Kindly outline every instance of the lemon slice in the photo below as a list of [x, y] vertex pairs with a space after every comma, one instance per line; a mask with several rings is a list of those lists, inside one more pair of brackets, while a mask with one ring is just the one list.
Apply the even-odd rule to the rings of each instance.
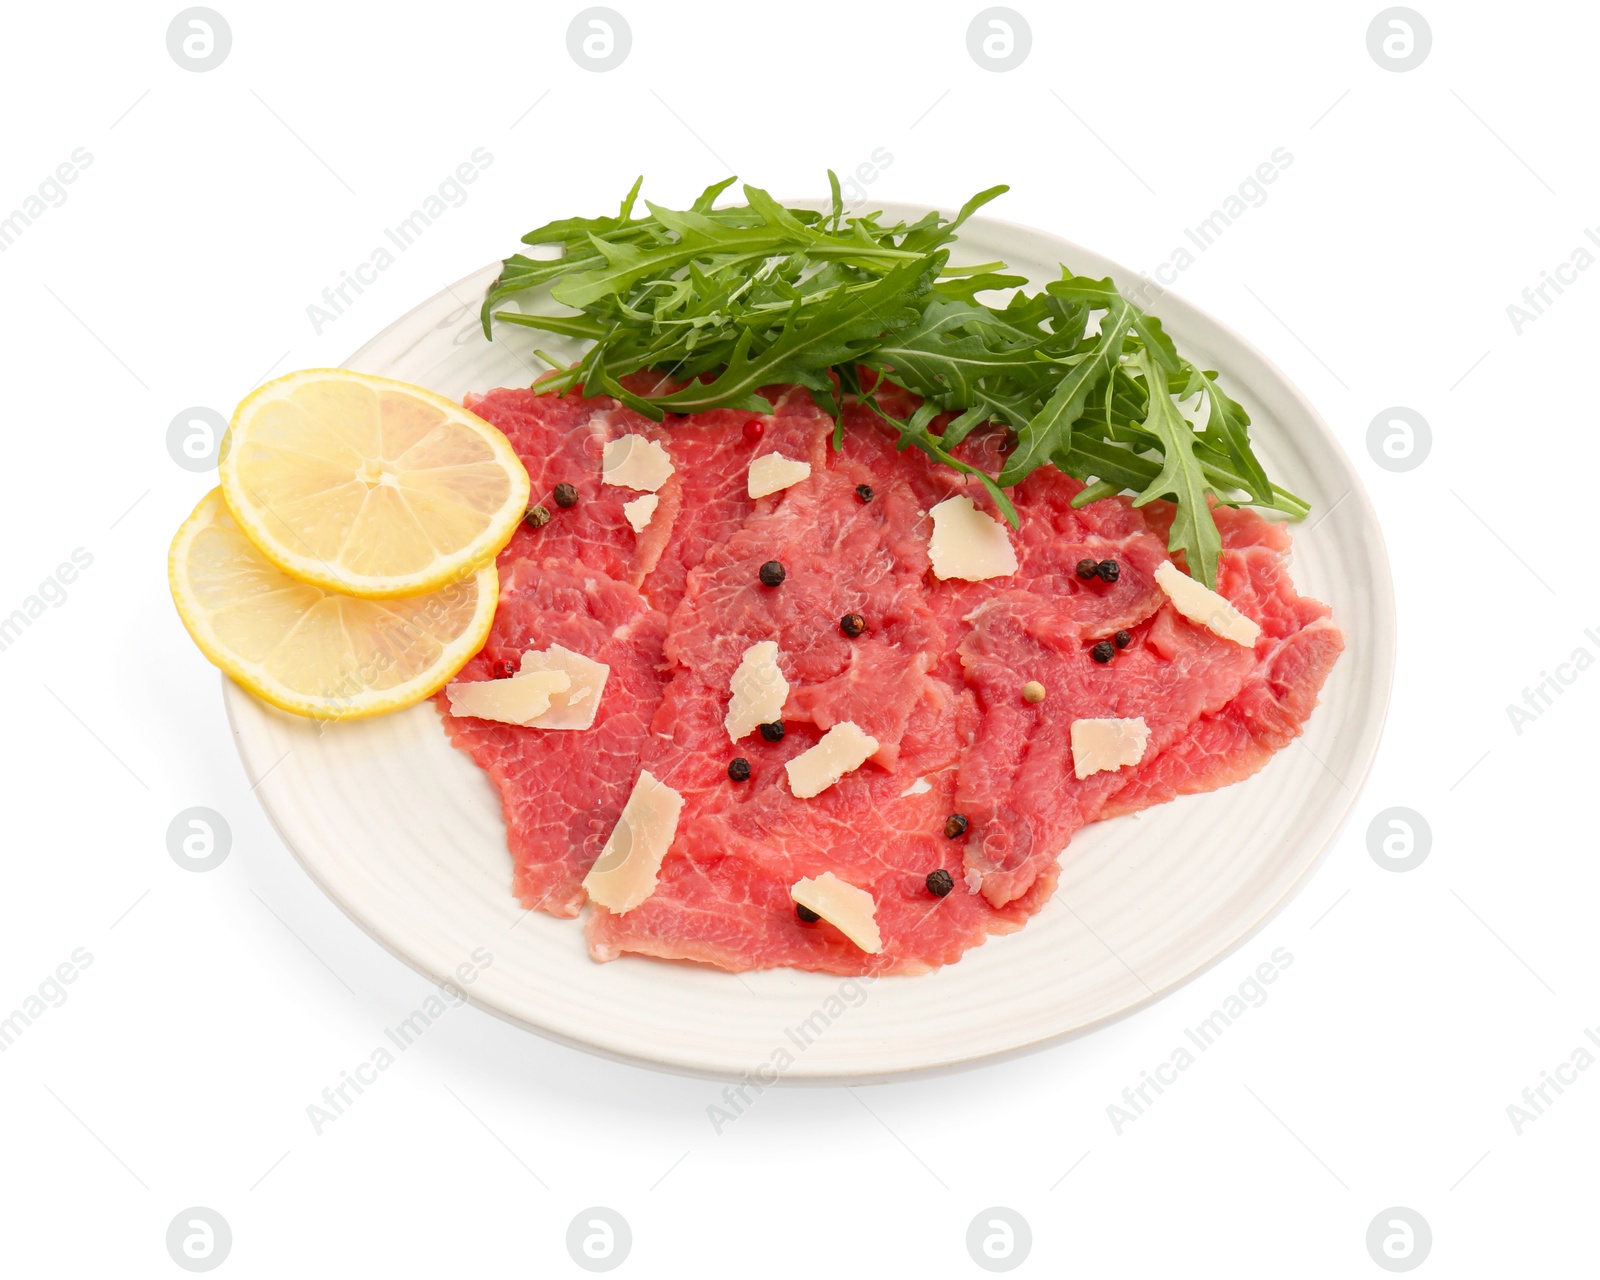
[[170, 588], [181, 619], [203, 655], [255, 695], [284, 710], [321, 719], [354, 719], [400, 709], [422, 700], [447, 683], [482, 644], [493, 620], [498, 594], [498, 572], [492, 563], [437, 591], [410, 598], [377, 600], [345, 596], [290, 578], [263, 557], [230, 514], [219, 488], [204, 497], [177, 533], [169, 557]]
[[292, 373], [254, 390], [237, 408], [222, 446], [219, 472], [226, 501], [235, 518], [268, 559], [294, 577], [343, 594], [374, 598], [414, 595], [436, 589], [491, 559], [509, 539], [527, 509], [528, 474], [500, 431], [446, 398], [398, 381], [337, 369], [314, 369]]

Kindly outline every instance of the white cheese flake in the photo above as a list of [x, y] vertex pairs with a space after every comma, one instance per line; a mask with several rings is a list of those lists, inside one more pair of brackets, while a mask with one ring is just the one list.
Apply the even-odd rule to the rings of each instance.
[[929, 543], [929, 554], [935, 576], [942, 580], [954, 578], [977, 581], [1013, 574], [1017, 568], [1017, 559], [1005, 526], [976, 508], [969, 496], [956, 495], [937, 504], [930, 510], [934, 528]]
[[779, 720], [789, 692], [789, 685], [778, 664], [779, 648], [775, 641], [761, 641], [747, 648], [730, 681], [731, 695], [724, 724], [731, 741], [737, 742], [763, 724]]
[[551, 694], [549, 708], [527, 723], [532, 727], [548, 730], [586, 730], [593, 726], [610, 670], [609, 666], [552, 642], [544, 651], [530, 650], [523, 655], [518, 673], [512, 680], [524, 678], [533, 673], [564, 673], [569, 681], [567, 687]]
[[901, 793], [901, 798], [924, 794], [932, 789], [932, 785], [928, 778], [924, 776], [917, 779]]
[[1227, 599], [1181, 571], [1169, 561], [1159, 566], [1154, 573], [1155, 580], [1172, 602], [1177, 611], [1194, 622], [1229, 640], [1252, 649], [1262, 630], [1257, 623], [1243, 614]]
[[655, 891], [661, 863], [672, 842], [684, 802], [682, 796], [645, 770], [641, 772], [616, 824], [583, 884], [590, 900], [620, 916], [638, 906]]
[[1149, 730], [1143, 717], [1128, 718], [1087, 718], [1074, 721], [1070, 728], [1074, 773], [1079, 780], [1101, 771], [1112, 771], [1142, 762], [1148, 744]]
[[454, 716], [470, 716], [477, 720], [497, 720], [504, 724], [529, 724], [549, 710], [552, 696], [563, 693], [571, 686], [572, 678], [564, 671], [519, 671], [503, 680], [457, 680], [444, 689], [450, 701], [450, 714]]
[[840, 879], [831, 872], [825, 872], [818, 877], [801, 879], [791, 887], [791, 897], [798, 904], [806, 907], [840, 930], [865, 953], [876, 954], [882, 951], [881, 935], [875, 919], [875, 901], [869, 892]]
[[629, 434], [610, 441], [604, 447], [602, 457], [602, 475], [605, 483], [651, 492], [657, 491], [674, 472], [675, 468], [666, 450], [660, 444], [641, 435]]
[[642, 533], [649, 524], [659, 503], [658, 495], [650, 493], [625, 503], [622, 509], [625, 517], [636, 533]]
[[792, 793], [799, 798], [812, 798], [837, 782], [847, 773], [857, 769], [879, 749], [879, 742], [850, 721], [843, 721], [831, 727], [815, 745], [787, 762], [785, 766]]
[[755, 499], [780, 491], [809, 478], [811, 471], [810, 463], [791, 459], [778, 453], [769, 453], [754, 460], [749, 466], [747, 488], [749, 498]]

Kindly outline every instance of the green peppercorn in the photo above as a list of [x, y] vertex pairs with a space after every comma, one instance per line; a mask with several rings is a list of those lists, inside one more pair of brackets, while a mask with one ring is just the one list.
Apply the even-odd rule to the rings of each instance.
[[524, 519], [529, 528], [538, 529], [549, 523], [552, 518], [551, 512], [541, 504], [530, 506], [525, 513]]

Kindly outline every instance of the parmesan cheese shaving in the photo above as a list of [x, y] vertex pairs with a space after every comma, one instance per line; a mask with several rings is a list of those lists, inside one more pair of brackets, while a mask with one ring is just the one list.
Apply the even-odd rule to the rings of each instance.
[[570, 686], [570, 676], [564, 671], [554, 670], [520, 671], [506, 679], [451, 683], [446, 690], [453, 715], [527, 726], [551, 708], [552, 696], [565, 692]]
[[617, 914], [625, 914], [647, 899], [655, 890], [661, 863], [673, 840], [684, 801], [680, 793], [658, 781], [647, 771], [642, 771], [615, 826], [583, 884], [591, 901]]
[[666, 450], [658, 443], [640, 435], [632, 434], [619, 437], [605, 444], [602, 456], [602, 477], [606, 483], [654, 493], [674, 472], [675, 468]]
[[789, 760], [785, 765], [792, 793], [799, 798], [812, 798], [837, 782], [847, 773], [857, 769], [878, 750], [879, 742], [850, 721], [835, 724], [812, 748]]
[[625, 517], [636, 533], [641, 533], [649, 525], [659, 502], [659, 497], [652, 492], [624, 504], [622, 509]]
[[779, 720], [789, 692], [789, 685], [777, 663], [779, 649], [775, 641], [762, 641], [748, 647], [730, 681], [731, 696], [724, 724], [731, 741], [737, 742], [763, 724]]
[[876, 954], [882, 951], [881, 935], [875, 919], [875, 901], [869, 892], [841, 880], [831, 872], [825, 872], [819, 877], [801, 879], [791, 887], [791, 897], [798, 904], [806, 907], [837, 928], [865, 953]]
[[748, 496], [753, 499], [762, 497], [780, 491], [809, 478], [811, 471], [810, 463], [791, 459], [778, 453], [769, 453], [754, 460], [749, 466], [747, 486]]
[[1075, 720], [1070, 728], [1074, 773], [1079, 780], [1098, 772], [1114, 770], [1142, 762], [1148, 744], [1149, 730], [1142, 716], [1129, 719], [1109, 718], [1091, 718]]
[[1262, 630], [1257, 623], [1240, 612], [1224, 597], [1184, 573], [1169, 561], [1159, 566], [1154, 573], [1154, 579], [1170, 599], [1178, 612], [1222, 637], [1248, 648], [1253, 647]]
[[518, 674], [513, 680], [525, 678], [532, 673], [564, 673], [569, 682], [566, 688], [552, 692], [549, 708], [527, 723], [532, 727], [548, 730], [585, 730], [591, 728], [597, 715], [602, 693], [609, 676], [609, 666], [552, 642], [544, 651], [529, 650], [523, 655]]
[[929, 543], [929, 554], [935, 576], [941, 580], [956, 578], [975, 582], [1013, 574], [1017, 568], [1016, 556], [1004, 525], [977, 509], [969, 497], [958, 495], [940, 502], [930, 510], [934, 528]]

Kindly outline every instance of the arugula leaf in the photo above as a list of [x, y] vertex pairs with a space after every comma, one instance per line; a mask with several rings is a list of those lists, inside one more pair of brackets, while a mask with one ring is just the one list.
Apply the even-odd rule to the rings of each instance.
[[999, 479], [1002, 485], [1018, 483], [1055, 454], [1070, 447], [1073, 426], [1082, 415], [1092, 390], [1108, 377], [1122, 356], [1134, 307], [1117, 296], [1102, 320], [1098, 342], [1060, 381], [1043, 407], [1018, 434], [1018, 443]]
[[1206, 477], [1194, 453], [1195, 440], [1191, 426], [1183, 419], [1165, 386], [1165, 375], [1155, 354], [1146, 346], [1136, 361], [1144, 374], [1149, 403], [1144, 426], [1161, 441], [1164, 451], [1162, 466], [1155, 478], [1132, 501], [1138, 507], [1158, 498], [1172, 498], [1178, 510], [1169, 533], [1169, 549], [1184, 552], [1190, 573], [1211, 589], [1215, 589], [1222, 540], [1210, 510]]
[[[684, 210], [640, 201], [637, 181], [612, 215], [551, 221], [522, 237], [555, 256], [511, 255], [484, 298], [481, 317], [486, 336], [495, 320], [587, 342], [582, 359], [541, 379], [540, 386], [558, 394], [609, 395], [652, 419], [718, 407], [767, 410], [760, 388], [788, 382], [804, 386], [835, 419], [834, 446], [842, 444], [842, 397], [853, 397], [894, 428], [901, 448], [916, 447], [937, 463], [977, 479], [1013, 526], [1018, 516], [1005, 491], [1045, 464], [1085, 481], [1075, 506], [1127, 492], [1138, 506], [1163, 496], [1177, 507], [1169, 543], [1201, 581], [1214, 585], [1221, 543], [1210, 504], [1249, 504], [1303, 518], [1308, 504], [1270, 481], [1250, 445], [1248, 414], [1215, 377], [1183, 356], [1158, 319], [1123, 298], [1112, 280], [1063, 273], [1034, 293], [1002, 261], [952, 267], [948, 248], [967, 219], [1008, 188], [995, 186], [972, 196], [951, 219], [933, 210], [911, 222], [846, 212], [838, 177], [830, 171], [827, 211], [785, 207], [757, 186], [743, 186], [744, 203], [715, 207], [735, 178], [711, 184]], [[1016, 444], [997, 478], [964, 461], [955, 451], [985, 421], [1006, 424]], [[888, 377], [923, 399], [907, 420], [894, 419], [862, 385], [863, 369]], [[624, 374], [653, 369], [679, 387], [666, 395], [638, 395], [621, 386]], [[533, 308], [504, 310], [505, 298], [532, 294]], [[1205, 415], [1199, 432], [1178, 408], [1182, 401]], [[547, 299], [568, 309], [554, 314], [541, 304]]]

